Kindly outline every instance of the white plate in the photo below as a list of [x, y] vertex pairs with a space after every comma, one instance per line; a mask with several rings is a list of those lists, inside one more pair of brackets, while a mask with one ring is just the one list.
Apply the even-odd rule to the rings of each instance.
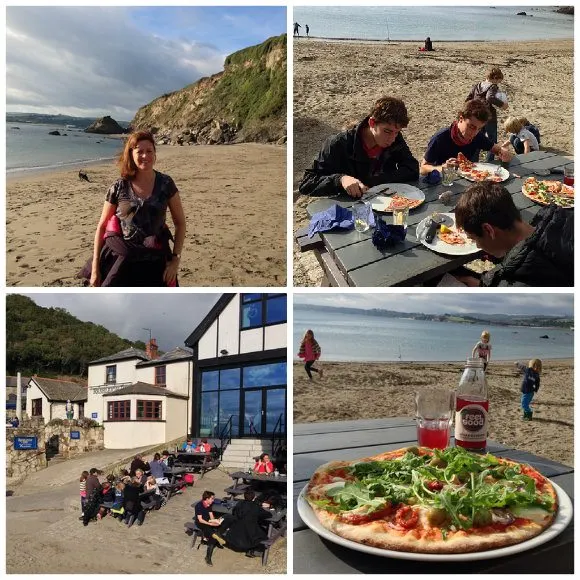
[[[510, 176], [509, 171], [500, 166], [498, 171], [498, 165], [487, 163], [475, 163], [473, 169], [481, 171], [490, 171], [493, 175], [497, 170], [502, 182], [507, 180]], [[458, 174], [470, 181], [476, 181], [476, 180], [460, 171], [459, 170]]]
[[378, 548], [362, 544], [340, 537], [322, 526], [305, 497], [307, 485], [301, 491], [297, 501], [298, 513], [306, 525], [313, 531], [322, 537], [344, 547], [379, 556], [400, 559], [424, 561], [469, 561], [499, 558], [532, 549], [549, 541], [562, 533], [571, 521], [573, 512], [572, 503], [567, 494], [556, 484], [551, 482], [556, 491], [559, 505], [558, 512], [552, 525], [537, 536], [521, 543], [497, 549], [463, 554], [438, 554], [403, 552]]
[[[431, 243], [427, 243], [424, 237], [427, 226], [426, 225], [430, 217], [426, 217], [416, 226], [416, 237], [424, 246], [438, 253], [450, 255], [469, 255], [480, 251], [477, 247], [475, 243], [468, 240], [465, 244], [459, 245], [447, 244], [439, 238], [438, 231]], [[443, 217], [442, 223], [449, 227], [455, 226], [455, 217], [453, 213], [439, 213], [438, 215]]]
[[422, 190], [412, 185], [401, 183], [386, 183], [368, 189], [365, 195], [372, 195], [376, 192], [379, 193], [388, 187], [387, 195], [378, 195], [370, 200], [369, 200], [374, 211], [383, 212], [388, 212], [392, 211], [388, 207], [391, 202], [391, 196], [395, 194], [414, 200], [420, 200], [422, 204], [425, 200], [425, 196]]

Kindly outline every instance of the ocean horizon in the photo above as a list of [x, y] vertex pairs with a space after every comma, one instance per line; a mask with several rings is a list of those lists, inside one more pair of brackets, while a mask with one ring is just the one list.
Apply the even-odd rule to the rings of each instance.
[[[423, 41], [428, 35], [432, 40], [436, 49], [436, 41], [509, 41], [563, 39], [574, 39], [574, 17], [554, 12], [555, 7], [543, 6], [369, 6], [295, 6], [292, 20], [301, 24], [300, 35], [305, 36], [305, 25], [309, 26], [309, 36], [319, 39], [375, 41]], [[519, 11], [525, 11], [528, 16], [516, 16]]]

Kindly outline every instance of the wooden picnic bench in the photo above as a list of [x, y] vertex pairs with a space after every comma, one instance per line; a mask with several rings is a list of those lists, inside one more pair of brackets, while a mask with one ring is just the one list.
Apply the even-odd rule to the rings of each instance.
[[[451, 256], [439, 254], [427, 248], [416, 237], [416, 226], [425, 218], [436, 212], [452, 212], [459, 197], [472, 183], [461, 177], [450, 186], [437, 185], [433, 186], [421, 181], [411, 184], [421, 189], [425, 195], [425, 202], [409, 213], [407, 235], [404, 241], [385, 250], [378, 250], [372, 243], [373, 228], [363, 233], [353, 230], [339, 230], [317, 233], [310, 239], [307, 228], [301, 228], [295, 232], [296, 243], [302, 252], [313, 251], [325, 274], [325, 285], [344, 287], [414, 286], [424, 284], [481, 256], [481, 253], [458, 256]], [[515, 156], [509, 166], [510, 178], [503, 184], [510, 193], [524, 220], [530, 221], [542, 206], [525, 197], [521, 192], [522, 184], [527, 177], [535, 175], [536, 171], [562, 169], [574, 162], [567, 158], [544, 150]], [[331, 198], [314, 198], [307, 208], [309, 217], [336, 204], [348, 208], [356, 201], [343, 193]], [[437, 199], [443, 191], [451, 191], [451, 200], [446, 204]], [[537, 178], [544, 180], [562, 180], [564, 175], [554, 174]], [[390, 224], [391, 215], [385, 214], [385, 221]], [[521, 177], [514, 177], [514, 172]]]

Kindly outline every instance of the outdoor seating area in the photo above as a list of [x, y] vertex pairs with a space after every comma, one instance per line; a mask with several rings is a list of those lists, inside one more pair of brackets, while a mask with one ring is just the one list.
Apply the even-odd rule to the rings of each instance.
[[175, 450], [174, 454], [170, 455], [170, 462], [173, 467], [184, 469], [186, 473], [199, 473], [201, 478], [209, 471], [218, 467], [221, 462], [222, 447], [220, 439], [212, 439], [205, 438], [201, 439], [191, 439], [185, 442], [182, 446], [178, 446]]

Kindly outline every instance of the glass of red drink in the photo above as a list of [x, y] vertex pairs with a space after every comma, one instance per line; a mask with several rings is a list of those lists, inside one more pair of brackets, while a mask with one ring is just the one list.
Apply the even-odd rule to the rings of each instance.
[[416, 393], [415, 401], [417, 428], [417, 438], [419, 446], [432, 448], [443, 449], [449, 445], [449, 441], [455, 408], [455, 390], [444, 388], [436, 387], [422, 389]]
[[564, 181], [563, 179], [564, 184], [570, 186], [574, 186], [574, 170], [573, 166], [569, 165], [564, 167]]

